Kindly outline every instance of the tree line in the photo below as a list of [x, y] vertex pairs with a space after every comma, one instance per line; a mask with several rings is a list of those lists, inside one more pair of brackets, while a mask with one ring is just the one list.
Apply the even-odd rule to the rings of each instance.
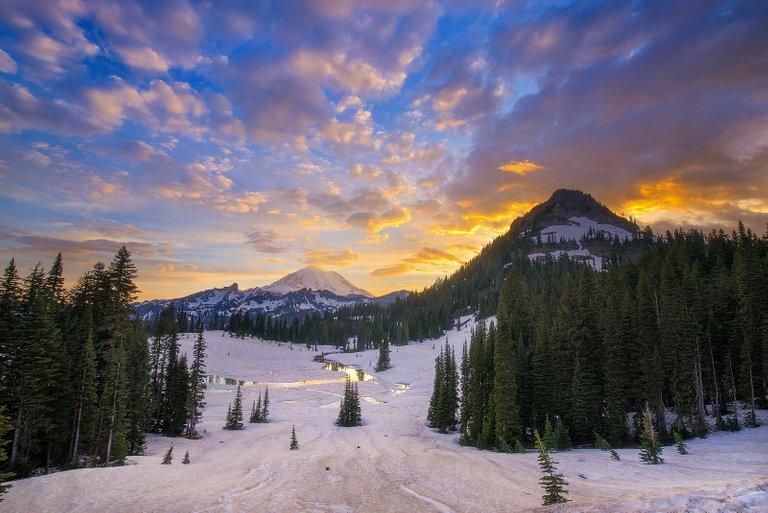
[[4, 425], [2, 445], [7, 444], [8, 457], [2, 468], [22, 477], [34, 471], [83, 466], [121, 464], [128, 455], [141, 454], [145, 447], [145, 432], [152, 431], [174, 436], [183, 434], [194, 437], [204, 404], [205, 382], [205, 343], [202, 330], [198, 334], [190, 366], [178, 349], [178, 328], [174, 313], [168, 312], [159, 323], [150, 348], [144, 326], [134, 317], [132, 306], [139, 292], [135, 284], [137, 270], [127, 249], [122, 246], [109, 264], [97, 263], [68, 290], [64, 289], [62, 256], [58, 255], [47, 273], [40, 263], [22, 280], [12, 258], [0, 281], [0, 425]]
[[[435, 387], [452, 386], [452, 391], [436, 390], [428, 417], [434, 428], [460, 430], [462, 443], [492, 450], [511, 451], [533, 443], [535, 432], [544, 432], [547, 422], [563, 423], [574, 445], [591, 444], [597, 434], [615, 444], [638, 442], [642, 430], [644, 404], [649, 405], [656, 434], [668, 443], [675, 432], [686, 437], [707, 433], [709, 417], [719, 430], [758, 425], [754, 409], [767, 406], [768, 380], [768, 236], [758, 237], [742, 225], [731, 234], [675, 231], [655, 240], [646, 254], [637, 260], [611, 264], [603, 273], [565, 258], [538, 263], [518, 254], [509, 268], [500, 293], [495, 323], [477, 325], [460, 364], [461, 379], [458, 385], [452, 377], [457, 365], [448, 346], [437, 360]], [[458, 389], [458, 398], [442, 405], [438, 398], [452, 397]]]

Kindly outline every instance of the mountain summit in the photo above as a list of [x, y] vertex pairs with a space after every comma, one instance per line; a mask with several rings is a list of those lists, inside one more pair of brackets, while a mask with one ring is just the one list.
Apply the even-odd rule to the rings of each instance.
[[553, 225], [569, 224], [571, 218], [587, 218], [597, 223], [609, 225], [625, 230], [631, 234], [639, 231], [638, 226], [633, 222], [615, 214], [607, 207], [596, 200], [589, 194], [578, 190], [557, 189], [548, 200], [534, 207], [525, 215], [514, 220], [510, 227], [511, 232], [517, 234], [525, 232], [536, 232]]
[[337, 272], [323, 270], [315, 266], [308, 266], [285, 276], [270, 285], [261, 288], [262, 291], [269, 292], [278, 295], [283, 295], [303, 289], [308, 289], [314, 291], [328, 291], [340, 296], [344, 296], [361, 295], [369, 298], [374, 296], [369, 292], [355, 286]]

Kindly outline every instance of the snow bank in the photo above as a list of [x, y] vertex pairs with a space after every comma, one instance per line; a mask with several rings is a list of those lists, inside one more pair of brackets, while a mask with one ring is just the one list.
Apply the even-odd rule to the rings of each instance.
[[[500, 454], [458, 446], [457, 435], [440, 435], [424, 425], [432, 386], [434, 360], [446, 339], [460, 355], [462, 344], [470, 338], [471, 322], [439, 339], [391, 349], [392, 370], [374, 373], [377, 351], [331, 355], [332, 360], [358, 366], [376, 378], [359, 384], [364, 425], [355, 429], [335, 426], [343, 386], [338, 374], [311, 360], [317, 353], [301, 346], [254, 340], [235, 340], [220, 332], [207, 332], [207, 373], [248, 381], [285, 383], [285, 387], [270, 386], [270, 424], [246, 424], [244, 431], [223, 431], [225, 413], [234, 396], [234, 386], [209, 384], [200, 440], [173, 439], [150, 435], [145, 456], [132, 457], [124, 467], [76, 470], [17, 481], [0, 506], [2, 512], [26, 513], [181, 512], [448, 512], [533, 511], [542, 503], [536, 454]], [[605, 453], [595, 450], [576, 450], [554, 456], [569, 483], [571, 504], [541, 511], [619, 511], [623, 512], [678, 511], [768, 511], [768, 426], [689, 442], [690, 456], [680, 456], [671, 448], [664, 449], [665, 465], [642, 465], [635, 450], [619, 450], [622, 462], [611, 461]], [[245, 405], [248, 409], [261, 388], [243, 388]], [[173, 442], [175, 458], [173, 465], [160, 465], [164, 453]], [[301, 449], [289, 451], [290, 431], [294, 424]], [[182, 348], [190, 354], [194, 336], [182, 337]], [[179, 464], [186, 450], [190, 453], [191, 465]]]

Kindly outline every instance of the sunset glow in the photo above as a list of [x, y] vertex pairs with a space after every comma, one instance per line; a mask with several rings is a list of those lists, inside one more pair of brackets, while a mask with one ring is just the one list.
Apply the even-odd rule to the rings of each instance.
[[588, 192], [609, 207], [659, 231], [679, 226], [731, 230], [740, 220], [762, 235], [768, 222], [768, 2], [482, 2], [418, 1], [141, 2], [134, 0], [30, 1], [11, 0], [0, 3], [0, 256], [3, 266], [14, 256], [22, 276], [40, 260], [46, 268], [61, 250], [69, 284], [99, 260], [107, 260], [126, 243], [138, 267], [141, 298], [176, 297], [237, 282], [241, 288], [265, 285], [307, 264], [338, 271], [356, 285], [378, 295], [401, 289], [419, 289], [455, 270], [556, 188], [573, 188]]

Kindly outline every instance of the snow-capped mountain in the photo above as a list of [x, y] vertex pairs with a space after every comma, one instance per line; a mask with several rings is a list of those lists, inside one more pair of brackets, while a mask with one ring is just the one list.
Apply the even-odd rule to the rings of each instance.
[[582, 261], [598, 270], [603, 269], [604, 259], [610, 257], [615, 249], [616, 243], [625, 243], [640, 237], [641, 232], [635, 223], [617, 215], [598, 202], [590, 195], [580, 191], [561, 189], [554, 192], [549, 200], [533, 208], [529, 213], [513, 222], [509, 231], [520, 237], [530, 237], [534, 247], [527, 257], [532, 259], [557, 258], [565, 254], [572, 259]]
[[287, 275], [268, 286], [260, 288], [262, 291], [282, 295], [304, 289], [315, 291], [326, 291], [331, 292], [338, 296], [346, 296], [359, 295], [371, 298], [373, 295], [369, 292], [355, 286], [337, 272], [331, 271], [326, 271], [314, 266], [309, 266]]
[[152, 300], [134, 304], [139, 316], [144, 319], [153, 318], [163, 309], [174, 303], [177, 310], [184, 310], [187, 314], [208, 322], [217, 318], [226, 319], [234, 313], [241, 310], [252, 315], [301, 317], [314, 312], [334, 311], [342, 307], [368, 302], [386, 306], [398, 298], [408, 296], [408, 291], [398, 291], [377, 298], [368, 292], [355, 286], [338, 273], [322, 270], [316, 267], [308, 267], [287, 275], [265, 287], [240, 290], [237, 283], [221, 288], [216, 288], [195, 293], [185, 297], [166, 300]]

